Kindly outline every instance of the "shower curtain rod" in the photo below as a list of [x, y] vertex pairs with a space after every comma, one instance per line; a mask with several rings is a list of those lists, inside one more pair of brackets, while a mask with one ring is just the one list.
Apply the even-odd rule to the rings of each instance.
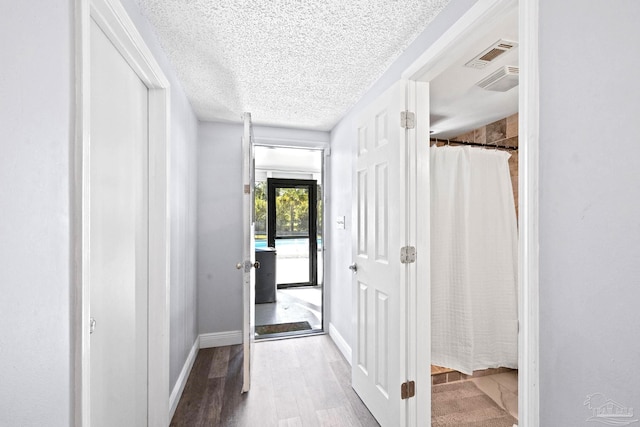
[[442, 142], [446, 144], [452, 143], [456, 144], [481, 147], [488, 148], [493, 148], [511, 150], [515, 150], [513, 151], [519, 150], [517, 146], [498, 145], [494, 144], [486, 144], [474, 142], [454, 140], [442, 139], [431, 138], [430, 141], [433, 142]]

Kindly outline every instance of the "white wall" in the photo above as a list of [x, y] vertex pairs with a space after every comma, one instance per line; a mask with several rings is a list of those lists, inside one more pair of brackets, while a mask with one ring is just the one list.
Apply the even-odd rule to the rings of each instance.
[[198, 316], [199, 334], [242, 330], [242, 274], [234, 267], [242, 258], [242, 153], [241, 140], [243, 129], [241, 125], [201, 122], [199, 130], [198, 184], [198, 245], [197, 256]]
[[[199, 129], [198, 184], [198, 316], [199, 330], [201, 334], [235, 331], [242, 330], [242, 273], [234, 267], [242, 258], [242, 153], [241, 140], [244, 126], [237, 124], [202, 122]], [[296, 140], [303, 146], [328, 144], [330, 134], [326, 132], [256, 126], [254, 132], [256, 143], [291, 143]]]
[[[367, 104], [373, 100], [399, 79], [403, 71], [410, 65], [477, 1], [475, 0], [452, 0], [425, 30], [389, 68], [385, 73], [334, 128], [331, 133], [331, 146], [332, 154], [331, 165], [328, 175], [327, 238], [330, 246], [327, 256], [327, 285], [332, 296], [328, 310], [328, 314], [334, 327], [350, 346], [353, 341], [355, 313], [352, 308], [352, 275], [348, 267], [352, 260], [351, 248], [352, 218], [352, 179], [354, 168], [354, 157], [357, 135], [355, 120]], [[346, 230], [337, 230], [336, 221], [338, 216], [346, 216]]]
[[604, 1], [540, 0], [540, 7], [540, 274], [540, 426], [586, 425], [585, 420], [592, 414], [583, 404], [588, 394], [599, 392], [627, 407], [634, 407], [637, 420], [640, 403], [640, 261], [640, 143], [637, 126], [640, 115], [640, 80], [636, 71], [640, 68], [640, 2], [633, 0]]
[[0, 426], [66, 426], [70, 424], [71, 387], [70, 298], [70, 146], [73, 135], [74, 100], [73, 95], [73, 12], [70, 1], [57, 1], [55, 7], [50, 0], [36, 0], [27, 2], [0, 2], [0, 179], [0, 359]]
[[[75, 94], [74, 67], [74, 0], [40, 1], [27, 2], [0, 2], [0, 144], [2, 151], [0, 158], [0, 257], [2, 264], [0, 271], [0, 310], [3, 320], [0, 324], [0, 426], [69, 426], [73, 417], [73, 370], [71, 326], [71, 226], [71, 181]], [[172, 70], [145, 19], [140, 16], [133, 0], [124, 0], [124, 4], [172, 84], [171, 97], [171, 196], [171, 360], [170, 379], [172, 387], [196, 337], [195, 234], [195, 210], [197, 121]]]

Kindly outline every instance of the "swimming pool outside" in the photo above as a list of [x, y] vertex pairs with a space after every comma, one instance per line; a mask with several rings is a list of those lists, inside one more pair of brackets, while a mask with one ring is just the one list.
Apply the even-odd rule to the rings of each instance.
[[[304, 238], [294, 239], [280, 239], [276, 240], [276, 282], [279, 284], [300, 283], [309, 282], [309, 246], [308, 239]], [[323, 262], [322, 239], [317, 239], [318, 245], [317, 258], [318, 284], [323, 284]], [[266, 239], [255, 239], [255, 245], [256, 249], [267, 248], [267, 243]]]
[[[307, 246], [308, 238], [300, 238], [298, 239], [276, 239], [276, 247], [284, 246], [297, 245], [303, 245]], [[267, 248], [267, 239], [255, 239], [255, 248]], [[317, 241], [317, 245], [318, 249], [322, 249], [322, 239], [318, 237]]]

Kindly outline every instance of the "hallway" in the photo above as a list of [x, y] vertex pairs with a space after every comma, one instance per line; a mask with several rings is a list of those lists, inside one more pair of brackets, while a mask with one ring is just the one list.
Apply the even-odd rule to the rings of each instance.
[[170, 426], [268, 426], [352, 426], [373, 427], [379, 425], [350, 386], [350, 368], [327, 334], [309, 337], [274, 341], [263, 341], [255, 344], [252, 368], [252, 382], [251, 391], [244, 395], [240, 394], [242, 370], [242, 345], [203, 349], [199, 352], [181, 399]]

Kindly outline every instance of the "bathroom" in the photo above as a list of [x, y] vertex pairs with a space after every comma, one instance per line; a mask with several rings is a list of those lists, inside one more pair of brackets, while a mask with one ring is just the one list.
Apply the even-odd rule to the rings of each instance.
[[430, 194], [431, 223], [430, 227], [431, 265], [431, 340], [432, 426], [445, 426], [489, 422], [485, 414], [491, 412], [492, 425], [511, 426], [518, 423], [518, 114], [518, 16], [515, 10], [491, 28], [483, 28], [475, 43], [466, 48], [454, 64], [430, 81]]

